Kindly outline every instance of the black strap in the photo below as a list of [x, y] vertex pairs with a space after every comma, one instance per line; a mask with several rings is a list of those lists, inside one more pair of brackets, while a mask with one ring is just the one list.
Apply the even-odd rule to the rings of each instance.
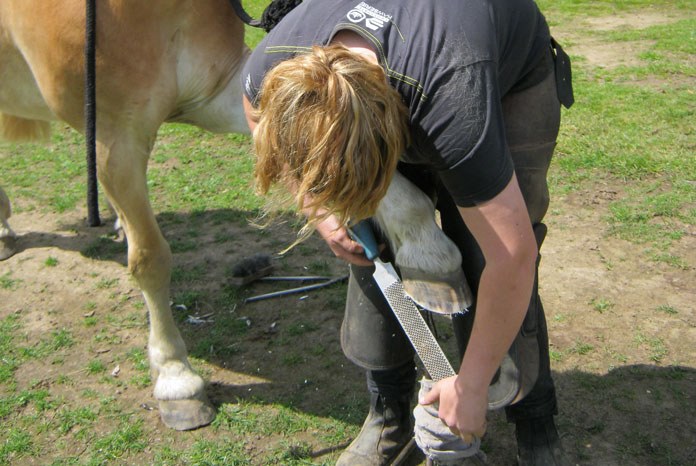
[[98, 194], [96, 159], [96, 63], [95, 59], [96, 51], [96, 0], [86, 0], [85, 49], [85, 106], [84, 110], [85, 116], [86, 157], [87, 165], [87, 201], [88, 217], [87, 222], [89, 226], [93, 227], [101, 225], [101, 221], [99, 217]]

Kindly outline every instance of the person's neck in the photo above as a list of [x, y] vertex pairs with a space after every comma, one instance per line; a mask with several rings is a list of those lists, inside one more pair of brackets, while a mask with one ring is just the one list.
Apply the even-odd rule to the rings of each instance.
[[372, 44], [357, 33], [349, 30], [341, 30], [332, 38], [331, 42], [332, 44], [339, 43], [343, 45], [350, 50], [363, 56], [373, 63], [378, 64], [377, 54]]

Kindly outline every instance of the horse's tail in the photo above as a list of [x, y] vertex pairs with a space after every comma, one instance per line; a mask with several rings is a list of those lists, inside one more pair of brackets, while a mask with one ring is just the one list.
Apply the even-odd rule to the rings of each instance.
[[32, 120], [6, 114], [0, 113], [0, 138], [10, 141], [45, 140], [49, 138], [51, 130], [49, 121]]

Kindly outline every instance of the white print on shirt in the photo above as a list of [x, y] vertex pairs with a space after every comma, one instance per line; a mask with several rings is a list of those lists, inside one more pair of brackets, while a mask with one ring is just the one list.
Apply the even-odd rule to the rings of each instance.
[[364, 21], [366, 27], [375, 31], [383, 27], [388, 22], [391, 20], [392, 16], [386, 14], [364, 2], [362, 2], [348, 12], [347, 16], [348, 20], [354, 23], [360, 23]]
[[251, 81], [251, 75], [249, 74], [248, 73], [245, 79], [244, 84], [247, 94], [251, 96], [251, 95], [255, 94], [253, 92]]

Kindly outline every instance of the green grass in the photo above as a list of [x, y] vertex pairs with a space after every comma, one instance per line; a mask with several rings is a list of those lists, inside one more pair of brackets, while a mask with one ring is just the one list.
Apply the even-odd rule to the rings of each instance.
[[[234, 206], [239, 210], [252, 211], [259, 209], [263, 205], [254, 192], [251, 180], [251, 174], [253, 167], [253, 158], [250, 153], [249, 137], [238, 135], [214, 135], [202, 130], [183, 125], [167, 124], [162, 127], [152, 155], [153, 164], [149, 172], [148, 184], [155, 210], [199, 213]], [[173, 170], [160, 165], [174, 157], [186, 168]]]
[[58, 259], [54, 257], [48, 257], [44, 263], [45, 266], [50, 267], [56, 267], [58, 264]]
[[[692, 57], [696, 51], [693, 35], [696, 25], [696, 19], [691, 18], [641, 29], [622, 28], [595, 33], [604, 42], [648, 41], [650, 50], [641, 56], [641, 64], [607, 69], [588, 68], [582, 60], [574, 60], [575, 106], [563, 113], [563, 125], [551, 180], [553, 191], [562, 192], [584, 189], [599, 181], [615, 186], [619, 196], [610, 205], [606, 220], [613, 235], [637, 243], [649, 244], [653, 249], [648, 258], [682, 268], [684, 262], [668, 253], [669, 248], [685, 234], [689, 225], [696, 225], [696, 159], [693, 155], [694, 139], [693, 122], [696, 118], [696, 98], [692, 85], [696, 70]], [[575, 2], [541, 3], [552, 13], [560, 8], [567, 13], [586, 7], [589, 14], [605, 14], [609, 11], [638, 11], [643, 2]], [[672, 9], [686, 8], [688, 2], [669, 2]], [[663, 85], [641, 85], [652, 80], [662, 81]]]
[[688, 11], [693, 8], [692, 0], [658, 0], [654, 1], [640, 0], [538, 0], [537, 3], [553, 27], [557, 23], [571, 24], [579, 18], [616, 15], [617, 14], [632, 14], [643, 9], [664, 8], [671, 10], [684, 10]]
[[659, 337], [650, 337], [639, 331], [635, 336], [636, 343], [642, 347], [646, 348], [649, 352], [650, 359], [656, 363], [660, 363], [668, 355], [669, 351], [667, 348], [663, 339]]
[[0, 289], [8, 290], [12, 290], [17, 288], [21, 282], [21, 280], [13, 279], [10, 272], [8, 272], [1, 276], [0, 277]]
[[591, 300], [590, 304], [594, 310], [600, 313], [603, 313], [613, 308], [615, 304], [603, 298], [596, 298]]
[[33, 446], [33, 441], [30, 433], [13, 427], [11, 427], [4, 437], [5, 437], [4, 442], [0, 446], [0, 464], [10, 464], [10, 459], [14, 457], [20, 457], [25, 455], [31, 453]]
[[94, 445], [94, 449], [106, 457], [117, 458], [121, 457], [125, 452], [132, 451], [139, 451], [145, 448], [146, 443], [142, 438], [143, 431], [141, 421], [132, 422], [130, 419], [124, 419], [118, 429], [96, 441]]

